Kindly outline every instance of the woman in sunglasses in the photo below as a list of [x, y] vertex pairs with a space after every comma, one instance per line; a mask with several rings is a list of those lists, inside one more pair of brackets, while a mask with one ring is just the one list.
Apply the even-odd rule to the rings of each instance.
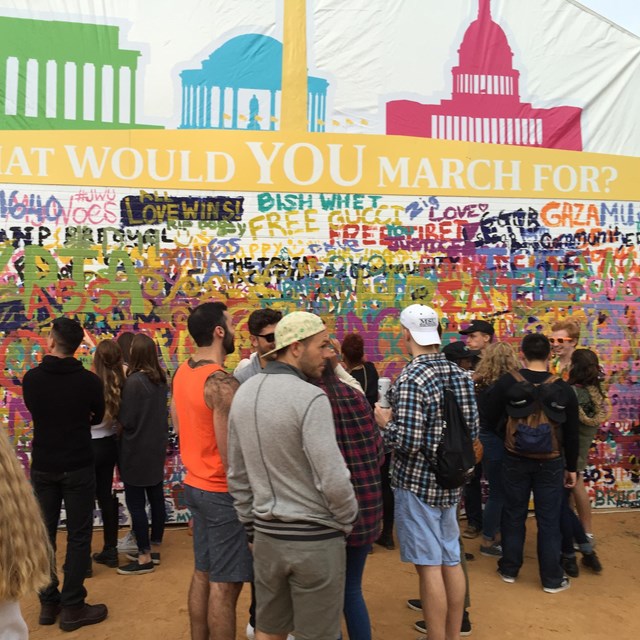
[[551, 344], [552, 352], [552, 358], [550, 364], [550, 372], [561, 377], [564, 381], [568, 380], [571, 363], [571, 357], [578, 343], [580, 332], [580, 328], [578, 324], [571, 320], [566, 320], [555, 323], [552, 327], [552, 333], [549, 339]]

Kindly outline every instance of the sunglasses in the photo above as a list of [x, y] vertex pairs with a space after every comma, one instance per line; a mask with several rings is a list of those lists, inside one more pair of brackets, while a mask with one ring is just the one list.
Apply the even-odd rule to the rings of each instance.
[[271, 343], [275, 341], [275, 333], [271, 332], [273, 333], [263, 334], [265, 335], [259, 334], [255, 334], [254, 333], [255, 337], [262, 338], [267, 342]]
[[561, 345], [565, 343], [570, 343], [574, 341], [574, 339], [568, 338], [550, 338], [549, 341], [552, 345], [557, 343]]

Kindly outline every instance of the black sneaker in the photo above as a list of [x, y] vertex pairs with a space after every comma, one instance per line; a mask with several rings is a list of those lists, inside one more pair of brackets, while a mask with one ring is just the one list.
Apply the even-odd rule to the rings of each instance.
[[73, 631], [82, 627], [99, 623], [106, 619], [108, 612], [107, 607], [103, 604], [91, 605], [84, 603], [79, 605], [63, 607], [61, 611], [59, 625], [62, 630], [67, 631]]
[[479, 549], [481, 555], [489, 557], [502, 557], [502, 550], [501, 543], [493, 542], [487, 545], [480, 545]]
[[579, 576], [579, 568], [577, 562], [576, 555], [572, 556], [562, 556], [562, 566], [564, 571], [569, 577], [576, 578]]
[[91, 556], [96, 563], [103, 564], [109, 567], [114, 568], [118, 566], [118, 553], [116, 548], [104, 548], [101, 552], [95, 553]]
[[421, 600], [419, 599], [411, 599], [407, 600], [407, 607], [415, 611], [422, 611], [422, 607]]
[[462, 636], [470, 636], [472, 632], [469, 614], [466, 610], [463, 613], [463, 617], [460, 634]]
[[561, 583], [558, 587], [543, 587], [544, 592], [553, 594], [561, 592], [570, 588], [570, 582], [568, 578], [564, 578]]
[[144, 564], [140, 564], [136, 561], [119, 567], [118, 566], [117, 573], [123, 575], [139, 575], [154, 572], [155, 568], [153, 561]]
[[[470, 636], [472, 632], [471, 625], [468, 612], [465, 609], [463, 616], [460, 633], [461, 636]], [[427, 634], [427, 629], [426, 624], [424, 620], [417, 620], [414, 625], [414, 629], [425, 635]]]
[[[161, 560], [160, 557], [160, 552], [151, 552], [151, 558], [154, 565], [160, 565]], [[125, 556], [128, 559], [132, 561], [138, 561], [139, 553], [126, 553]]]
[[427, 634], [426, 624], [424, 620], [419, 620], [414, 623], [414, 629], [425, 635]]
[[503, 581], [507, 583], [512, 584], [516, 582], [516, 577], [503, 573], [498, 567], [497, 572]]
[[595, 551], [589, 554], [584, 554], [581, 561], [582, 565], [590, 569], [595, 573], [599, 574], [602, 570], [602, 566], [597, 555]]

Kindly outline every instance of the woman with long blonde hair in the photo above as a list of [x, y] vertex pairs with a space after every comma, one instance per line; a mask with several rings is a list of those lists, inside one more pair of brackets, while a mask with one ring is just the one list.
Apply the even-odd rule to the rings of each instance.
[[42, 589], [50, 583], [53, 558], [51, 549], [40, 509], [23, 469], [19, 463], [4, 431], [0, 430], [0, 618], [1, 625], [0, 635], [16, 640], [26, 640], [28, 636], [28, 629], [21, 615], [18, 601], [32, 591]]
[[93, 554], [94, 561], [112, 567], [117, 567], [118, 562], [117, 543], [119, 505], [116, 496], [112, 494], [113, 475], [118, 455], [116, 435], [117, 418], [120, 408], [122, 390], [125, 380], [122, 352], [116, 340], [103, 340], [97, 346], [94, 356], [93, 369], [103, 383], [105, 402], [105, 412], [103, 420], [100, 424], [92, 426], [91, 431], [95, 462], [96, 486], [96, 498], [102, 514], [104, 543], [103, 551]]
[[500, 425], [488, 423], [486, 409], [490, 400], [491, 389], [497, 380], [506, 373], [518, 370], [521, 365], [514, 349], [508, 342], [497, 342], [489, 345], [485, 350], [482, 358], [474, 374], [477, 401], [480, 420], [480, 438], [484, 450], [482, 464], [485, 477], [489, 485], [489, 493], [483, 515], [483, 541], [480, 546], [480, 554], [499, 558], [503, 554], [499, 538], [500, 523], [504, 498], [501, 470], [504, 453], [504, 444], [500, 432]]

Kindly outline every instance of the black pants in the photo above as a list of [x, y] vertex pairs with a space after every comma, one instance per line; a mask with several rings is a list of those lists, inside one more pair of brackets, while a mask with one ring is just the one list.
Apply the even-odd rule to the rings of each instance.
[[112, 493], [113, 477], [118, 454], [115, 436], [102, 438], [93, 439], [92, 444], [95, 458], [96, 498], [101, 512], [103, 523], [104, 549], [117, 547], [118, 521], [118, 500]]
[[482, 464], [478, 462], [475, 466], [473, 475], [469, 481], [464, 486], [463, 492], [465, 512], [467, 517], [468, 526], [472, 526], [478, 530], [482, 530], [483, 524], [483, 516], [481, 488]]
[[[132, 528], [135, 534], [139, 552], [147, 554], [150, 550], [150, 543], [161, 544], [163, 536], [166, 516], [163, 487], [163, 483], [161, 482], [156, 485], [145, 487], [141, 487], [125, 484], [125, 498], [132, 522]], [[149, 535], [149, 524], [145, 506], [146, 502], [145, 497], [149, 501], [151, 512], [151, 539]]]
[[59, 583], [54, 560], [51, 570], [51, 583], [39, 593], [41, 603], [59, 603], [63, 606], [83, 604], [86, 593], [83, 583], [90, 564], [90, 558], [95, 487], [95, 475], [94, 466], [68, 472], [46, 472], [31, 469], [31, 481], [42, 511], [51, 544], [55, 553], [57, 528], [59, 523], [62, 503], [64, 501], [66, 513], [67, 545], [64, 569], [64, 580], [62, 590], [58, 589]]
[[385, 456], [383, 463], [380, 470], [381, 476], [381, 484], [383, 504], [383, 520], [382, 537], [391, 537], [393, 533], [394, 519], [394, 496], [389, 475], [391, 458], [392, 454], [389, 451]]

